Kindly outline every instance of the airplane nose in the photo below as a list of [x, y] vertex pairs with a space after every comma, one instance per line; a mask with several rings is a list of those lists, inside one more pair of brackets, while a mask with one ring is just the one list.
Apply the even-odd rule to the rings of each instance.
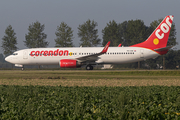
[[12, 58], [9, 56], [5, 58], [5, 61], [10, 62]]

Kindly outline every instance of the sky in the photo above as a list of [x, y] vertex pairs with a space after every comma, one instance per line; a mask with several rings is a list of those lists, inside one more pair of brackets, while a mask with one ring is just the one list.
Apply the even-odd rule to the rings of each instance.
[[[73, 42], [75, 46], [79, 46], [80, 40], [77, 35], [78, 31], [78, 26], [82, 24], [88, 20], [88, 19], [93, 20], [98, 23], [97, 30], [98, 28], [98, 34], [102, 43], [102, 31], [109, 21], [115, 20], [117, 23], [121, 23], [125, 21], [138, 19], [143, 20], [146, 26], [150, 26], [151, 22], [158, 19], [163, 18], [168, 15], [174, 15], [174, 21], [176, 28], [177, 35], [176, 33], [177, 42], [180, 44], [180, 12], [179, 14], [180, 8], [180, 0], [3, 0], [0, 4], [0, 47], [2, 44], [2, 39], [5, 34], [5, 30], [9, 24], [14, 30], [16, 34], [18, 45], [17, 43], [18, 50], [28, 48], [24, 44], [25, 38], [25, 34], [28, 34], [28, 27], [32, 24], [37, 21], [46, 26], [44, 31], [47, 35], [46, 41], [50, 42], [48, 47], [54, 47], [55, 45], [54, 39], [56, 38], [55, 31], [56, 33], [57, 26], [59, 26], [61, 22], [65, 22], [68, 26], [72, 28], [74, 37]], [[175, 48], [180, 49], [180, 45], [175, 46]], [[3, 53], [2, 48], [0, 48], [0, 53]]]

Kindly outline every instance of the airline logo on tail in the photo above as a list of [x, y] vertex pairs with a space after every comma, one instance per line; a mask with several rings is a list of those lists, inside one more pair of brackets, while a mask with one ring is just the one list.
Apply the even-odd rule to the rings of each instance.
[[[163, 23], [159, 26], [161, 27], [155, 31], [155, 34], [157, 38], [154, 39], [153, 42], [156, 46], [157, 45], [159, 44], [159, 39], [163, 39], [164, 38], [164, 34], [168, 33], [170, 30], [173, 19], [173, 16], [169, 16], [171, 17], [167, 17], [165, 20], [165, 23]], [[171, 18], [171, 22], [170, 20]]]
[[173, 16], [172, 15], [170, 16], [166, 16], [164, 20], [163, 18], [163, 20], [159, 25], [149, 37], [147, 40], [141, 43], [136, 44], [129, 47], [140, 47], [150, 49], [152, 50], [160, 48], [166, 47], [170, 31], [173, 20]]

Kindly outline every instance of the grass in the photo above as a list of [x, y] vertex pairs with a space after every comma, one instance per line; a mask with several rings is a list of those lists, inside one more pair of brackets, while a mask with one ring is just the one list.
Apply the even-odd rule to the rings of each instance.
[[115, 71], [105, 70], [97, 71], [71, 70], [28, 70], [24, 71], [14, 70], [7, 70], [3, 71], [0, 71], [0, 85], [24, 85], [22, 86], [31, 85], [52, 86], [105, 86], [145, 86], [154, 85], [173, 86], [180, 86], [180, 71], [175, 70], [167, 71], [119, 71], [113, 70]]

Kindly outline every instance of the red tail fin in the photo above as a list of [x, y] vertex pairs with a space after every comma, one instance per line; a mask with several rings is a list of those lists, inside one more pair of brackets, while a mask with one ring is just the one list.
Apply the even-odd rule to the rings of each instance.
[[130, 46], [131, 47], [140, 47], [152, 49], [152, 50], [164, 47], [166, 47], [170, 31], [173, 19], [174, 16], [170, 15], [172, 16], [166, 16], [162, 22], [160, 24], [149, 37], [147, 40], [141, 43]]

